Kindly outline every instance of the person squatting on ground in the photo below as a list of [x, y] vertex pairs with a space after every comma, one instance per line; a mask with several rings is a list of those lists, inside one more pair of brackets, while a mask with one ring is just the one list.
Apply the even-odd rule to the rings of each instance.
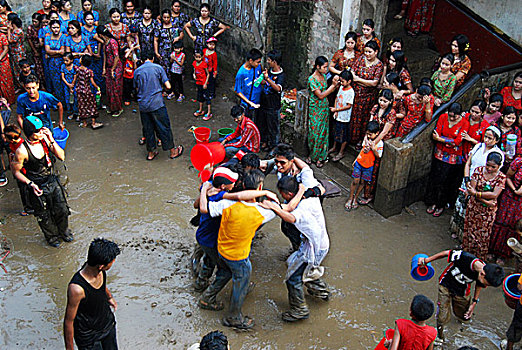
[[[231, 116], [237, 124], [236, 130], [231, 134], [224, 138], [221, 143], [224, 145], [226, 153], [228, 159], [232, 158], [238, 151], [258, 153], [260, 150], [260, 134], [256, 125], [246, 114], [247, 110], [241, 105], [234, 105], [231, 110]], [[235, 139], [239, 138], [239, 140]]]
[[[211, 217], [222, 216], [217, 242], [217, 249], [220, 258], [215, 280], [206, 290], [201, 298], [206, 304], [218, 306], [213, 310], [219, 310], [220, 308], [216, 300], [217, 295], [226, 285], [231, 278], [233, 282], [233, 286], [228, 314], [223, 320], [223, 324], [228, 327], [233, 327], [241, 329], [251, 329], [254, 325], [254, 320], [242, 314], [241, 309], [248, 291], [251, 271], [250, 253], [252, 241], [258, 228], [276, 216], [272, 211], [263, 208], [252, 199], [241, 201], [222, 200], [218, 202], [208, 202], [206, 193], [211, 183], [205, 183], [201, 190], [200, 203], [200, 210], [202, 214], [209, 213]], [[243, 183], [246, 190], [258, 190], [261, 194], [264, 179], [264, 175], [258, 170], [253, 170], [244, 177]]]
[[303, 198], [306, 188], [293, 177], [285, 176], [278, 181], [277, 187], [282, 197], [288, 202], [295, 200], [299, 204], [289, 212], [290, 208], [286, 205], [281, 206], [273, 201], [263, 201], [261, 206], [274, 212], [283, 220], [294, 225], [301, 234], [302, 240], [298, 250], [291, 254], [287, 261], [288, 268], [285, 279], [289, 297], [290, 310], [283, 313], [282, 317], [284, 321], [291, 322], [309, 318], [309, 312], [305, 298], [303, 284], [307, 287], [308, 293], [313, 296], [327, 300], [330, 294], [328, 287], [320, 278], [324, 272], [324, 267], [319, 266], [329, 251], [329, 239], [321, 203], [318, 197]]
[[117, 303], [106, 285], [106, 273], [112, 266], [116, 258], [121, 253], [117, 244], [103, 238], [96, 238], [90, 244], [86, 263], [74, 275], [69, 283], [67, 291], [67, 303], [64, 320], [64, 334], [65, 346], [67, 350], [73, 350], [75, 341], [79, 350], [117, 350], [116, 323], [114, 315], [110, 308], [117, 309]]
[[[452, 309], [456, 317], [462, 322], [469, 321], [479, 300], [479, 296], [482, 289], [488, 286], [496, 287], [500, 286], [504, 277], [504, 272], [503, 268], [495, 264], [490, 263], [486, 264], [475, 256], [462, 250], [446, 250], [426, 258], [419, 258], [418, 264], [422, 266], [439, 259], [446, 258], [450, 263], [439, 278], [437, 322], [437, 329], [438, 337], [436, 343], [441, 344], [444, 340], [444, 325], [450, 321]], [[476, 282], [475, 288], [473, 296], [471, 294], [471, 286], [473, 282]]]
[[[59, 247], [61, 239], [67, 242], [73, 241], [73, 236], [68, 227], [68, 217], [70, 213], [63, 188], [53, 170], [53, 155], [62, 161], [66, 160], [64, 150], [56, 143], [50, 130], [44, 126], [38, 117], [30, 116], [24, 119], [23, 129], [27, 139], [23, 144], [24, 147], [20, 147], [16, 150], [14, 159], [12, 163], [13, 173], [17, 180], [23, 182], [29, 187], [27, 192], [28, 200], [33, 209], [39, 225], [49, 245]], [[20, 170], [25, 169], [25, 174]]]

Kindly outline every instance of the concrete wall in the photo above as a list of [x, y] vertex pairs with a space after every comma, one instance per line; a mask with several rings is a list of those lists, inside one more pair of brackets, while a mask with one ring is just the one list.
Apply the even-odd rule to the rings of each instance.
[[481, 17], [504, 32], [520, 45], [522, 45], [522, 30], [521, 21], [520, 0], [504, 0], [500, 1], [480, 0], [459, 0], [459, 1]]

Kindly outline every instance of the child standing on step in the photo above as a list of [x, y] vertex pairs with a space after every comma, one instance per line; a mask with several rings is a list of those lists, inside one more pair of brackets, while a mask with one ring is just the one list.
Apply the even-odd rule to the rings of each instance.
[[209, 110], [207, 114], [203, 119], [208, 120], [212, 118], [212, 114], [210, 112], [210, 104], [211, 100], [215, 97], [215, 88], [218, 71], [217, 70], [218, 60], [216, 50], [215, 51], [217, 40], [215, 37], [212, 37], [207, 40], [207, 48], [204, 49], [203, 52], [204, 59], [207, 64], [208, 69], [209, 73], [209, 77], [207, 91], [207, 102]]
[[[362, 149], [353, 164], [354, 168], [352, 175], [353, 179], [350, 188], [350, 194], [348, 200], [345, 204], [345, 210], [349, 211], [358, 208], [358, 204], [357, 199], [364, 188], [371, 182], [372, 178], [373, 167], [375, 160], [381, 157], [383, 152], [383, 141], [375, 142], [380, 132], [380, 125], [375, 121], [371, 121], [367, 124], [366, 135], [363, 140]], [[361, 186], [361, 179], [363, 180], [363, 184]]]
[[[211, 114], [211, 101], [208, 99], [207, 92], [209, 77], [209, 70], [207, 64], [203, 58], [203, 54], [201, 50], [196, 50], [194, 54], [194, 59], [193, 66], [194, 70], [193, 77], [195, 79], [197, 88], [197, 100], [199, 103], [199, 109], [194, 113], [194, 117], [204, 116], [204, 120], [211, 119], [207, 116]], [[203, 111], [203, 105], [206, 101], [208, 109], [207, 114]]]
[[333, 117], [335, 121], [335, 131], [334, 144], [328, 153], [332, 154], [336, 152], [338, 145], [340, 145], [340, 149], [337, 155], [333, 157], [332, 161], [336, 162], [340, 160], [344, 157], [346, 147], [350, 138], [349, 135], [349, 124], [351, 117], [353, 103], [355, 95], [354, 91], [351, 85], [353, 81], [353, 74], [347, 70], [343, 70], [340, 76], [340, 81], [341, 87], [337, 94], [334, 107], [330, 107], [330, 111], [333, 113]]

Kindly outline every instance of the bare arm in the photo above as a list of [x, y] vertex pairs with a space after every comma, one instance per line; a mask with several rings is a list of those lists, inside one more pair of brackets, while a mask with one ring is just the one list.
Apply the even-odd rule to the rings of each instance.
[[192, 33], [190, 29], [191, 28], [191, 24], [190, 21], [185, 24], [184, 29], [187, 33], [188, 37], [189, 36], [194, 42], [196, 38]]
[[254, 108], [258, 108], [260, 106], [251, 101], [245, 96], [240, 92], [236, 92], [236, 95], [246, 103], [250, 106]]
[[443, 258], [448, 257], [450, 253], [450, 250], [447, 250], [440, 252], [427, 258], [419, 258], [419, 264], [421, 265], [425, 265], [433, 261]]
[[81, 300], [85, 298], [85, 293], [83, 289], [79, 285], [73, 284], [69, 284], [67, 292], [67, 304], [64, 319], [64, 334], [65, 348], [68, 350], [74, 350], [74, 320], [77, 314], [78, 308]]
[[292, 212], [297, 207], [301, 200], [306, 190], [305, 186], [301, 184], [299, 184], [299, 189], [297, 193], [286, 205], [284, 209], [289, 212]]
[[400, 334], [398, 330], [398, 326], [396, 324], [394, 335], [392, 339], [391, 345], [389, 349], [390, 350], [398, 350], [398, 349], [400, 342]]
[[272, 210], [275, 214], [279, 216], [284, 221], [290, 223], [295, 223], [296, 221], [295, 217], [289, 212], [282, 209], [276, 204], [274, 202], [266, 200], [259, 204], [263, 207], [263, 208]]
[[205, 182], [202, 186], [200, 193], [199, 202], [199, 208], [201, 213], [204, 214], [208, 214], [208, 207], [207, 190], [212, 186], [209, 182]]
[[215, 32], [213, 36], [216, 37], [217, 37], [221, 34], [228, 28], [225, 24], [221, 23], [220, 23], [218, 27], [219, 29], [219, 30]]
[[225, 199], [240, 201], [247, 201], [255, 199], [264, 196], [268, 197], [271, 200], [279, 203], [279, 199], [278, 199], [276, 194], [270, 191], [266, 190], [246, 190], [242, 191], [233, 193], [225, 193], [223, 197]]

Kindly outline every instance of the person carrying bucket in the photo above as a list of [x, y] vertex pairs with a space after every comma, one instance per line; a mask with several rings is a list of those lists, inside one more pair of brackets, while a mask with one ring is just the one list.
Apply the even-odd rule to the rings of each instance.
[[[235, 122], [237, 122], [237, 126], [235, 132], [229, 135], [221, 142], [225, 148], [227, 158], [230, 159], [239, 151], [258, 153], [260, 149], [260, 134], [258, 129], [252, 120], [245, 115], [245, 108], [240, 105], [234, 105], [231, 110], [231, 115]], [[237, 138], [239, 138], [239, 140], [235, 142], [230, 142]]]
[[[500, 347], [503, 350], [513, 350], [514, 344], [519, 342], [522, 338], [522, 299], [520, 299], [516, 304], [514, 313], [512, 321], [506, 333], [507, 339], [502, 340]], [[520, 294], [522, 291], [522, 274], [517, 281], [517, 290]]]
[[[65, 152], [56, 142], [50, 130], [44, 127], [40, 119], [33, 116], [28, 116], [23, 123], [23, 130], [27, 139], [21, 146], [16, 149], [14, 159], [12, 163], [13, 173], [16, 179], [27, 186], [27, 198], [33, 209], [39, 225], [49, 245], [53, 247], [59, 247], [62, 240], [70, 243], [74, 237], [68, 227], [68, 217], [70, 213], [64, 190], [53, 170], [51, 152], [60, 160], [65, 161]], [[22, 168], [26, 170], [22, 174]]]
[[[450, 321], [452, 309], [456, 317], [462, 322], [469, 321], [478, 302], [480, 293], [482, 289], [488, 286], [496, 287], [500, 286], [504, 277], [504, 269], [496, 264], [489, 263], [487, 264], [471, 254], [461, 250], [445, 250], [429, 257], [420, 257], [418, 264], [425, 267], [428, 263], [439, 259], [446, 258], [450, 263], [443, 272], [439, 279], [437, 322], [437, 334], [436, 345], [441, 345], [444, 341], [443, 331], [444, 325]], [[473, 282], [476, 282], [475, 288], [473, 296], [471, 296], [471, 286]]]

